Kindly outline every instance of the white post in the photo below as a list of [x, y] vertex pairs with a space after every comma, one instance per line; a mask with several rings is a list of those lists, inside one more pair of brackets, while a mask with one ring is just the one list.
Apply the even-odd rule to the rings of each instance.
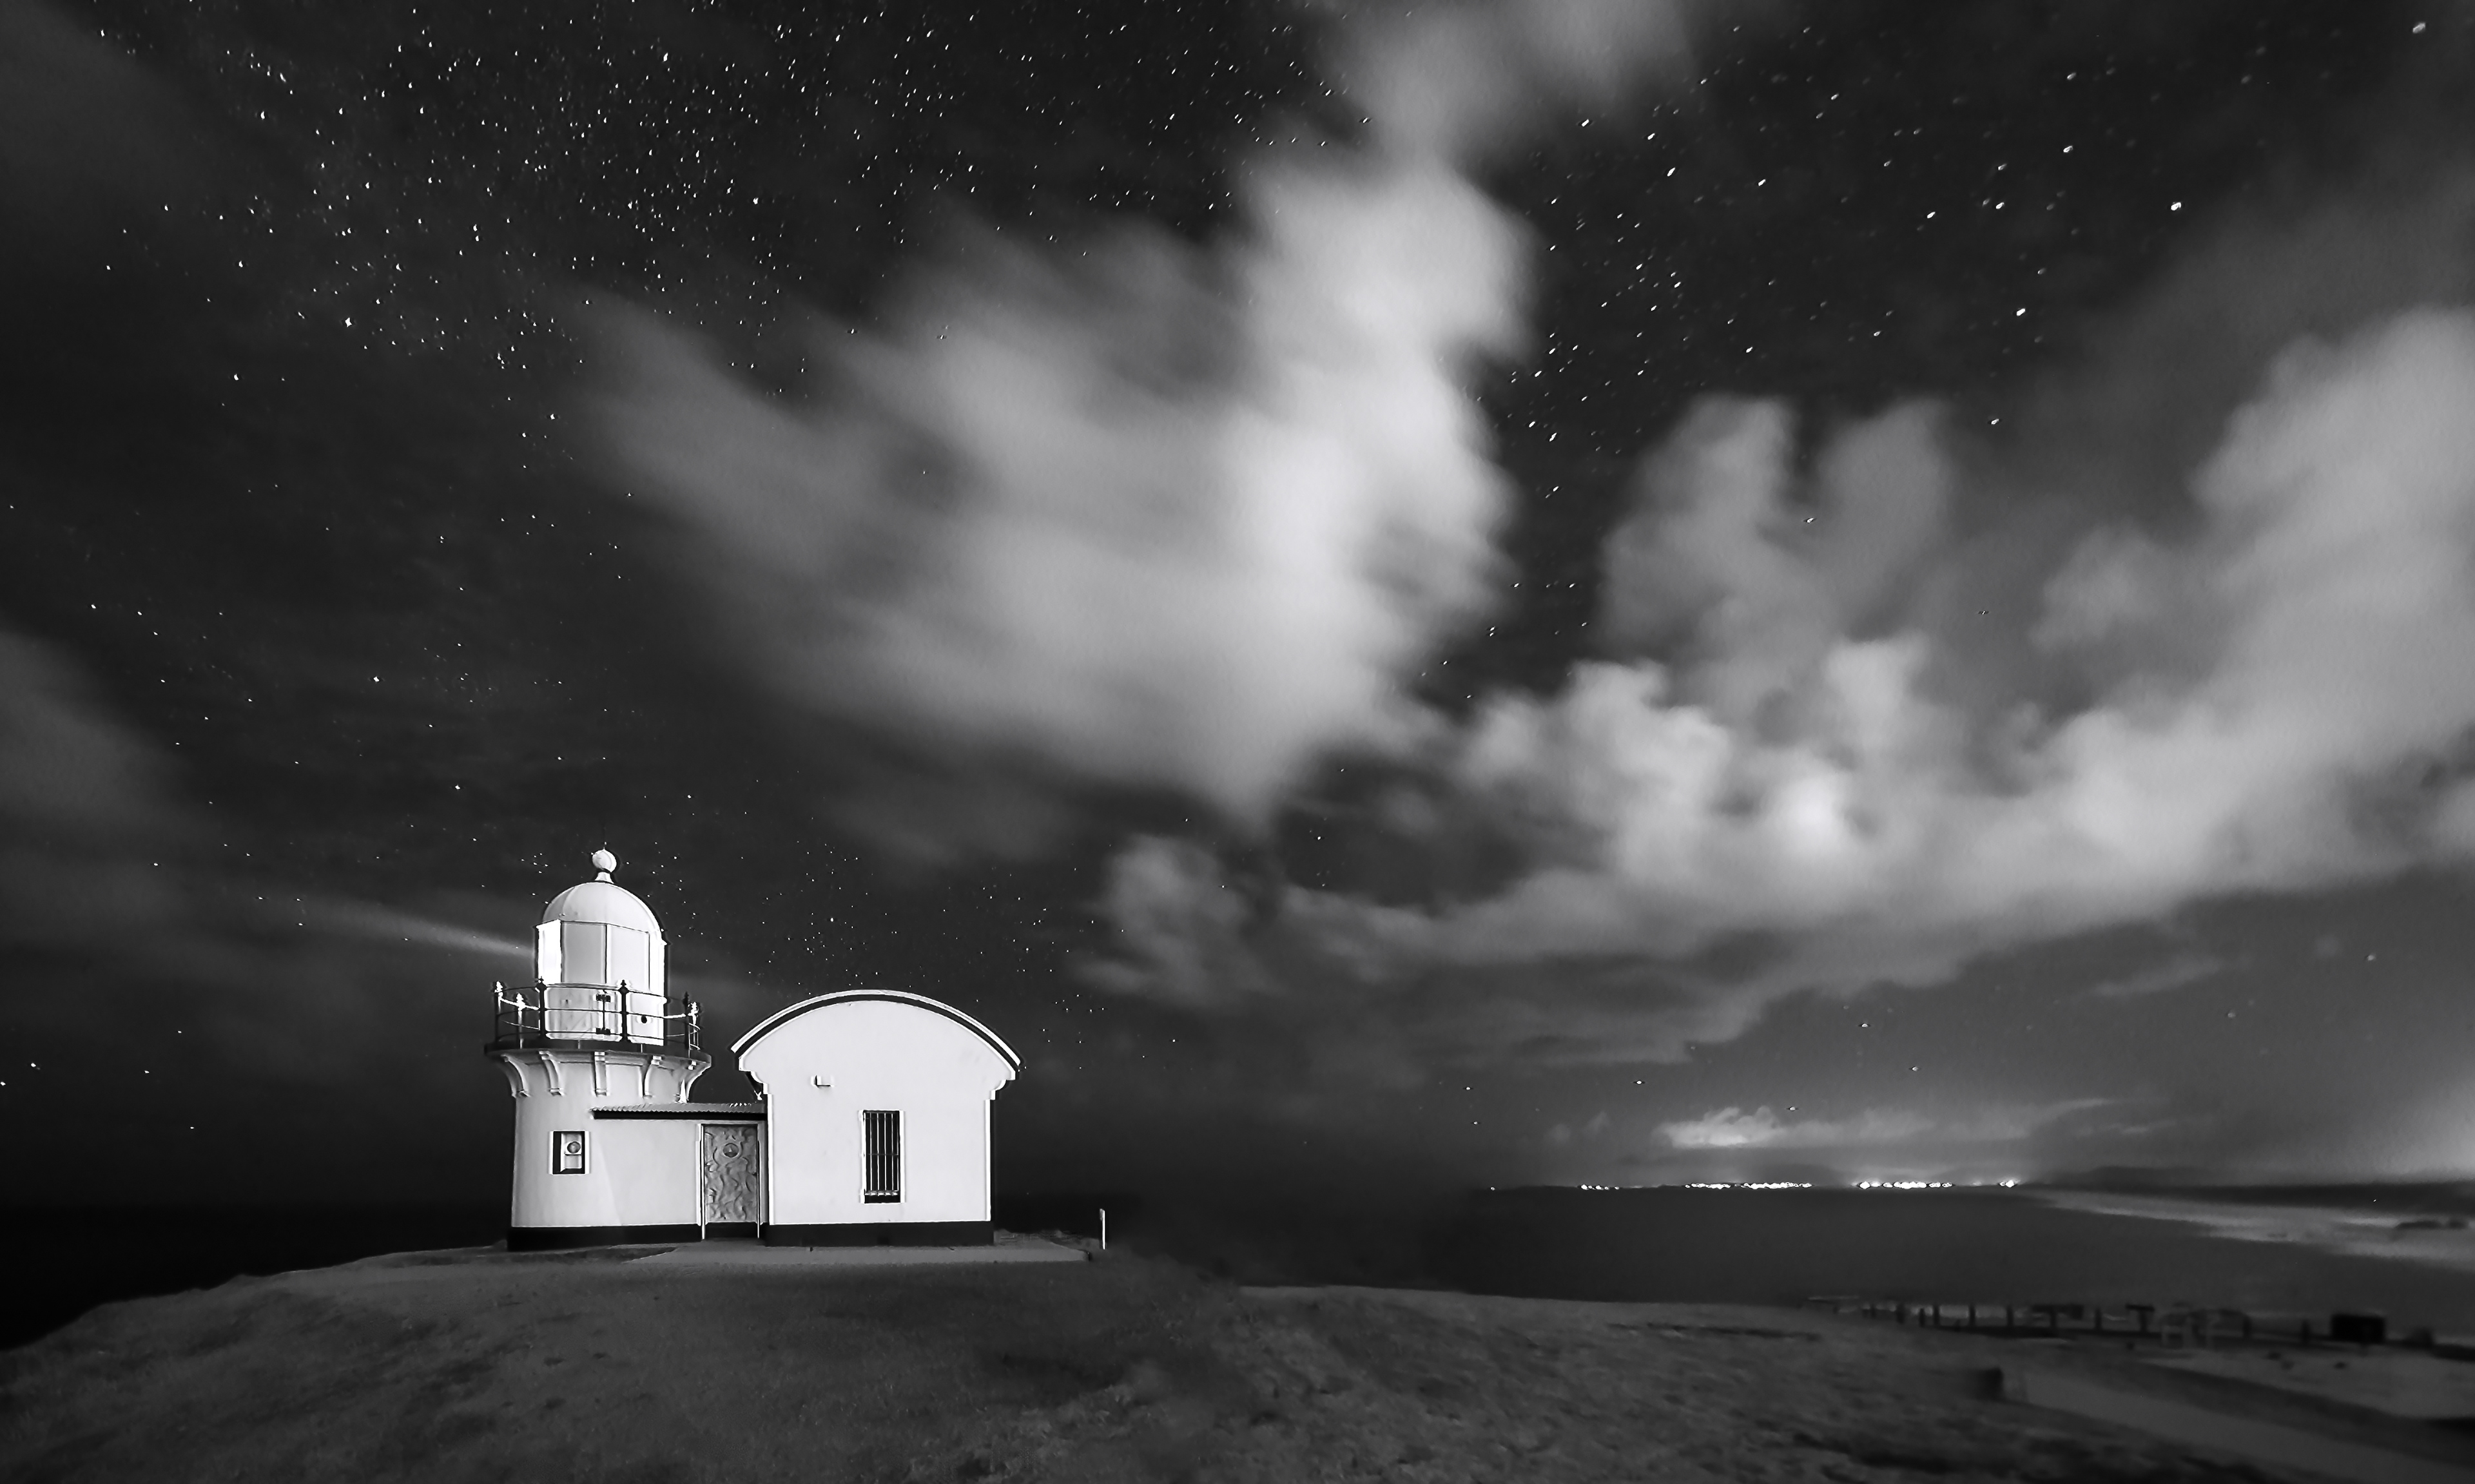
[[1100, 1222], [1100, 1250], [1105, 1252], [1107, 1248], [1107, 1214], [1105, 1208], [1101, 1208], [1099, 1212]]

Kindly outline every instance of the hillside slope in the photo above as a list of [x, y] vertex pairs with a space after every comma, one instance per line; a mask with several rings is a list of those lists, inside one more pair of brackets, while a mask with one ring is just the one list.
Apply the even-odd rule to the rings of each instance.
[[2023, 1479], [2168, 1481], [2278, 1477], [2228, 1460], [2195, 1459], [2144, 1436], [1985, 1399], [1981, 1373], [2007, 1354], [1995, 1343], [1782, 1311], [1554, 1302], [1359, 1289], [1243, 1290], [1139, 1257], [1050, 1267], [665, 1271], [612, 1253], [539, 1257], [469, 1253], [406, 1255], [110, 1305], [0, 1360], [0, 1475], [14, 1480], [592, 1480], [640, 1484], [782, 1480], [1305, 1481], [1371, 1478], [1429, 1481]]

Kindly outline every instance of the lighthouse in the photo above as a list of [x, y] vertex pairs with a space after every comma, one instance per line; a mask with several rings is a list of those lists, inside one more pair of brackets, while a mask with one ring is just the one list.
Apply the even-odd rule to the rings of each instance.
[[[594, 878], [562, 890], [549, 902], [537, 929], [534, 984], [498, 989], [495, 1032], [486, 1051], [504, 1070], [515, 1106], [510, 1246], [527, 1248], [689, 1239], [702, 1234], [696, 1205], [675, 1200], [671, 1185], [692, 1181], [700, 1123], [720, 1120], [736, 1162], [744, 1159], [751, 1191], [756, 1149], [750, 1107], [692, 1104], [690, 1090], [712, 1060], [701, 1049], [698, 1008], [667, 994], [665, 943], [659, 924], [643, 900], [612, 880], [618, 862], [606, 848], [593, 853]], [[630, 1124], [668, 1116], [686, 1121], [674, 1130], [652, 1131]]]

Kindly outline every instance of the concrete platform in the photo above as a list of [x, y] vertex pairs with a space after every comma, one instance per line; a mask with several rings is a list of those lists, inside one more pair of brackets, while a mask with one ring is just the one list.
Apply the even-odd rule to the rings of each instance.
[[751, 1240], [712, 1240], [683, 1245], [632, 1260], [632, 1264], [670, 1267], [769, 1269], [829, 1267], [1084, 1262], [1090, 1255], [1082, 1250], [1036, 1238], [1003, 1234], [994, 1245], [944, 1247], [878, 1246], [861, 1247], [770, 1247]]

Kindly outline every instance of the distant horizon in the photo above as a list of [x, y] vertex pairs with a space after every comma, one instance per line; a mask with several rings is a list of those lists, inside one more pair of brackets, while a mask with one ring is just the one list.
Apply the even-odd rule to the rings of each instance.
[[[1524, 1192], [1615, 1193], [1656, 1190], [1911, 1192], [2070, 1190], [2274, 1192], [2423, 1191], [2463, 1190], [2475, 1195], [2475, 1174], [2381, 1177], [2279, 1175], [2155, 1167], [2067, 1172], [2013, 1179], [1891, 1178], [1688, 1180], [1633, 1182], [1543, 1181], [1423, 1187], [1427, 1199]], [[487, 1212], [503, 1217], [505, 1199], [438, 1196], [415, 1199], [206, 1200], [114, 1199], [42, 1203], [0, 1199], [0, 1209], [20, 1212], [104, 1212], [135, 1210], [259, 1213], [320, 1210], [377, 1212], [398, 1210]], [[1117, 1202], [1128, 1212], [1147, 1206], [1215, 1205], [1215, 1198], [1180, 1185], [1102, 1192], [1058, 1187], [998, 1188], [996, 1205], [1058, 1202], [1071, 1198]], [[1370, 1208], [1400, 1204], [1400, 1191], [1369, 1199]]]

